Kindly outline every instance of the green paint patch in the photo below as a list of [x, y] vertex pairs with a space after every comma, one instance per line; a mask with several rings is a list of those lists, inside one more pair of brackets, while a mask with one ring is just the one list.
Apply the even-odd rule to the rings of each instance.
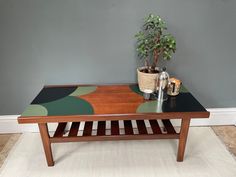
[[46, 108], [44, 106], [40, 105], [32, 104], [31, 106], [30, 104], [22, 114], [21, 116], [26, 116], [24, 117], [31, 116], [47, 116], [48, 112]]
[[47, 109], [48, 113], [49, 116], [54, 115], [90, 115], [94, 113], [93, 108], [88, 102], [80, 98], [75, 97], [71, 96], [68, 96], [61, 99], [47, 103], [41, 104]]
[[162, 112], [162, 104], [156, 101], [156, 100], [154, 101], [150, 101], [143, 103], [140, 105], [139, 106], [136, 111], [138, 113], [157, 113]]
[[79, 86], [74, 92], [69, 95], [72, 96], [80, 96], [84, 95], [89, 94], [95, 91], [97, 88], [96, 86]]
[[[143, 96], [143, 92], [140, 91], [138, 85], [139, 84], [133, 84], [135, 85], [131, 85], [129, 86], [132, 91], [142, 96]], [[180, 90], [181, 93], [188, 93], [189, 92], [185, 86], [181, 85]]]
[[140, 90], [138, 84], [132, 84], [134, 85], [129, 85], [130, 89], [134, 92], [142, 96], [143, 96], [143, 94]]
[[188, 93], [189, 92], [186, 87], [185, 88], [182, 84], [180, 88], [180, 93]]

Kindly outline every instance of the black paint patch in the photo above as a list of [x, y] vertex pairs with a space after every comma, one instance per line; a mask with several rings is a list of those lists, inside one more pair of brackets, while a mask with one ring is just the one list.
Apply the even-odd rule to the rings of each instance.
[[37, 96], [32, 102], [31, 104], [40, 104], [49, 102], [57, 100], [67, 96], [74, 92], [77, 88], [76, 86], [74, 87], [59, 87], [47, 88], [43, 88], [39, 94]]
[[143, 96], [143, 92], [140, 91], [138, 84], [133, 84], [129, 86], [132, 91], [142, 96]]
[[192, 94], [188, 93], [181, 93], [177, 96], [169, 96], [167, 101], [164, 101], [162, 107], [163, 112], [205, 112], [206, 110], [193, 96]]

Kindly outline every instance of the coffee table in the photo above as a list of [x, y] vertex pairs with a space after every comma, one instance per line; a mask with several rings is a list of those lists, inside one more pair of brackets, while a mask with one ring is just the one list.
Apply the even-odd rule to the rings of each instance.
[[[139, 89], [137, 84], [124, 84], [120, 85], [73, 85], [51, 86], [45, 86], [18, 119], [19, 124], [32, 123], [38, 124], [48, 166], [53, 166], [54, 164], [51, 147], [51, 143], [87, 141], [124, 140], [170, 139], [179, 139], [179, 143], [177, 157], [177, 161], [181, 162], [184, 158], [184, 154], [189, 127], [191, 118], [209, 118], [209, 113], [193, 96], [184, 86], [181, 87], [179, 96], [169, 97], [167, 101], [159, 102], [155, 100], [147, 101], [143, 99], [142, 93]], [[176, 131], [169, 119], [181, 119], [181, 125], [179, 133]], [[53, 136], [49, 136], [48, 123], [59, 123]], [[71, 124], [68, 132], [64, 131], [69, 122]], [[110, 127], [107, 127], [108, 123]]]

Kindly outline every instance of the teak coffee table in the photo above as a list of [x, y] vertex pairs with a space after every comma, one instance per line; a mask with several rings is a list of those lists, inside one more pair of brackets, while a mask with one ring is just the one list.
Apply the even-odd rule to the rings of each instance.
[[[137, 84], [125, 84], [123, 85], [80, 85], [58, 86], [45, 86], [38, 95], [26, 109], [18, 119], [18, 122], [22, 124], [27, 123], [37, 123], [39, 128], [46, 157], [48, 166], [53, 166], [54, 164], [51, 147], [51, 143], [87, 141], [122, 140], [171, 139], [179, 139], [179, 144], [177, 157], [177, 161], [183, 161], [186, 142], [191, 118], [209, 118], [209, 112], [194, 98], [190, 92], [182, 86], [179, 95], [174, 97], [170, 97], [161, 104], [155, 100], [147, 101], [143, 100], [142, 92], [140, 92]], [[170, 119], [181, 119], [181, 125], [180, 132], [176, 132], [175, 128], [172, 125]], [[59, 123], [53, 136], [49, 135], [47, 123]], [[65, 133], [66, 124], [72, 121], [69, 132]], [[106, 131], [106, 123], [110, 123], [110, 130]], [[84, 125], [82, 135], [79, 134], [82, 124]], [[159, 127], [160, 122], [165, 128]], [[95, 130], [93, 124], [98, 124]], [[93, 134], [94, 130], [97, 134]]]

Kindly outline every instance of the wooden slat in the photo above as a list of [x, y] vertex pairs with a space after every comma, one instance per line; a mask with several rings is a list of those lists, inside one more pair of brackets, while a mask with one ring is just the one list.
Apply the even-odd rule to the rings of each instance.
[[164, 126], [168, 134], [175, 134], [176, 132], [173, 126], [170, 121], [171, 120], [166, 119], [168, 120], [162, 120]]
[[106, 129], [106, 122], [104, 121], [99, 121], [98, 123], [97, 132], [97, 136], [101, 136], [105, 135]]
[[179, 134], [148, 134], [144, 135], [122, 135], [116, 136], [118, 135], [99, 136], [94, 136], [70, 137], [57, 137], [51, 138], [51, 142], [55, 143], [64, 142], [74, 142], [91, 141], [101, 141], [126, 140], [139, 140], [156, 139], [179, 139]]
[[149, 120], [149, 122], [151, 126], [153, 133], [154, 134], [162, 134], [160, 127], [157, 121], [158, 120]]
[[147, 134], [147, 130], [145, 125], [144, 120], [136, 120], [139, 133], [140, 134]]
[[73, 122], [70, 129], [68, 137], [69, 135], [69, 137], [73, 137], [77, 136], [77, 135], [79, 128], [80, 122]]
[[89, 122], [85, 122], [83, 133], [83, 136], [91, 136], [92, 131], [92, 127], [93, 123], [92, 121], [87, 121]]
[[125, 134], [128, 135], [133, 135], [134, 134], [131, 120], [125, 120], [124, 122]]
[[111, 135], [119, 135], [119, 122], [117, 121], [111, 121]]
[[67, 123], [59, 123], [53, 137], [62, 137], [64, 133], [64, 131], [66, 127]]

